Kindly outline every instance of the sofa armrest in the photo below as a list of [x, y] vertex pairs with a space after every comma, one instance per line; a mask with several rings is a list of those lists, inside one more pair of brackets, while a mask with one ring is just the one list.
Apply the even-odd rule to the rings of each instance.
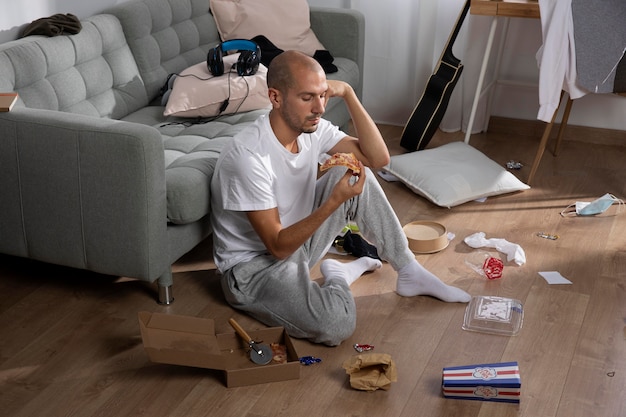
[[138, 124], [53, 111], [24, 108], [16, 108], [10, 112], [0, 113], [0, 232], [0, 253], [25, 257], [55, 264], [90, 270], [105, 274], [135, 277], [151, 282], [170, 269], [166, 235], [167, 231], [163, 140], [155, 128]]
[[364, 59], [365, 29], [365, 22], [363, 14], [357, 10], [349, 9], [318, 7], [311, 6], [310, 13], [311, 28], [325, 48], [335, 57], [343, 57], [348, 58], [357, 63], [360, 71], [360, 77], [359, 86], [356, 92], [360, 98], [362, 94]]

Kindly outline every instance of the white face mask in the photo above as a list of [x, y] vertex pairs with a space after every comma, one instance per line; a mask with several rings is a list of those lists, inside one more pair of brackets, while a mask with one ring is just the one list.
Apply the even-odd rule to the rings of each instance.
[[[600, 214], [606, 211], [613, 203], [619, 203], [618, 212], [624, 203], [624, 201], [609, 193], [608, 193], [590, 202], [582, 202], [578, 201], [574, 204], [567, 206], [561, 213], [562, 216], [570, 216], [574, 215], [581, 216], [592, 216]], [[572, 210], [573, 207], [576, 210]]]

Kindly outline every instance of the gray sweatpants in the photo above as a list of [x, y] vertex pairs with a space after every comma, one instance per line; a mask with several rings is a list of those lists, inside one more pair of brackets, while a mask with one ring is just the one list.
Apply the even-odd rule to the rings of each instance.
[[[226, 299], [231, 306], [246, 312], [268, 326], [283, 326], [291, 337], [308, 339], [313, 342], [336, 346], [354, 333], [356, 323], [356, 310], [354, 300], [348, 284], [341, 278], [326, 277], [324, 284], [319, 285], [310, 278], [310, 270], [326, 253], [336, 237], [346, 225], [348, 220], [356, 222], [362, 235], [375, 246], [381, 259], [388, 261], [396, 270], [414, 260], [401, 226], [373, 172], [368, 169], [364, 190], [361, 195], [348, 201], [331, 215], [307, 242], [286, 260], [279, 260], [268, 254], [237, 265], [223, 273], [221, 283]], [[316, 185], [316, 207], [328, 198], [334, 186], [346, 171], [340, 168], [333, 168], [320, 178]]]

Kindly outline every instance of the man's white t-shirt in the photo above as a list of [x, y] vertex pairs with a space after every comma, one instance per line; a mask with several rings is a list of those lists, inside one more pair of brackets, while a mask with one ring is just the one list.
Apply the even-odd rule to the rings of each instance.
[[281, 145], [272, 130], [268, 116], [264, 115], [235, 136], [223, 149], [217, 163], [211, 186], [211, 203], [215, 262], [219, 270], [226, 271], [238, 263], [267, 252], [266, 248], [252, 227], [246, 215], [246, 211], [264, 210], [277, 207], [283, 227], [288, 227], [309, 215], [313, 209], [319, 159], [347, 135], [323, 118], [314, 133], [302, 133], [298, 138], [299, 153], [291, 153]]

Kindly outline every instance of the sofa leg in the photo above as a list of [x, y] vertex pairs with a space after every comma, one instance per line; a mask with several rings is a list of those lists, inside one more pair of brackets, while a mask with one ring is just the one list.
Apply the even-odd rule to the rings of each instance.
[[173, 285], [165, 286], [158, 285], [158, 301], [157, 299], [158, 304], [164, 305], [168, 305], [172, 304], [174, 300], [172, 289]]
[[168, 305], [172, 304], [174, 300], [173, 293], [173, 279], [171, 271], [167, 272], [157, 279], [158, 293], [158, 298], [157, 303], [163, 305]]

